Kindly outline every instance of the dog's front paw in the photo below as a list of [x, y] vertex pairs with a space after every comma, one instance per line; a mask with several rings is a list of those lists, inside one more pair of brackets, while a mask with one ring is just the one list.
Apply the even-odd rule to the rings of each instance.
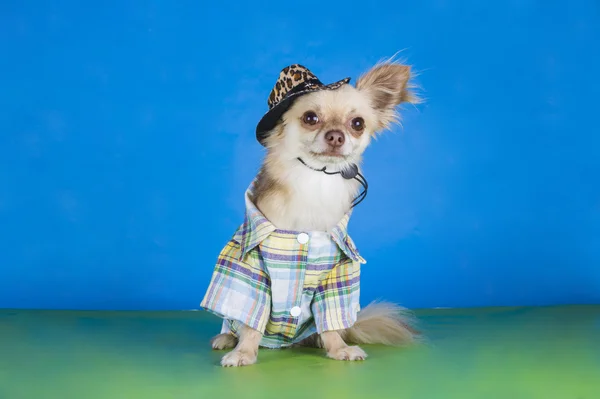
[[237, 344], [237, 339], [233, 335], [229, 334], [219, 334], [211, 339], [211, 345], [214, 350], [219, 350], [230, 349], [234, 348]]
[[359, 346], [345, 346], [333, 351], [327, 353], [327, 356], [335, 360], [354, 361], [358, 361], [367, 359], [367, 355]]
[[235, 367], [251, 365], [255, 363], [257, 359], [257, 355], [254, 353], [238, 350], [234, 350], [222, 357], [221, 364], [224, 367]]

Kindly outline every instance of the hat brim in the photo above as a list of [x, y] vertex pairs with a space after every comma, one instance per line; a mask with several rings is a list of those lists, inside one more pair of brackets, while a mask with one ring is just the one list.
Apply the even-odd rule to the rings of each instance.
[[326, 90], [335, 90], [350, 82], [350, 78], [346, 78], [330, 84], [304, 90], [291, 94], [286, 97], [263, 116], [257, 125], [256, 132], [256, 137], [260, 144], [264, 146], [266, 140], [281, 118], [282, 116], [300, 96], [319, 91]]

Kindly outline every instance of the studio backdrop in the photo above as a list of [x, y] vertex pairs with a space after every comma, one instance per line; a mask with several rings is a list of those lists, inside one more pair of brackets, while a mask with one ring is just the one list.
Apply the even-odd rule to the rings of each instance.
[[244, 192], [256, 173], [264, 152], [255, 139], [254, 128], [267, 108], [267, 96], [282, 67], [295, 62], [307, 66], [325, 82], [358, 76], [377, 61], [395, 55], [412, 65], [424, 104], [404, 108], [402, 126], [385, 133], [367, 150], [363, 168], [370, 185], [368, 198], [355, 209], [349, 230], [364, 258], [361, 292], [364, 303], [381, 297], [413, 308], [600, 303], [600, 140], [598, 117], [600, 54], [600, 14], [598, 1], [374, 1], [352, 4], [345, 1], [259, 4], [180, 1], [111, 0], [100, 2], [7, 0], [0, 7], [0, 307], [70, 309], [197, 309], [220, 250], [244, 218]]

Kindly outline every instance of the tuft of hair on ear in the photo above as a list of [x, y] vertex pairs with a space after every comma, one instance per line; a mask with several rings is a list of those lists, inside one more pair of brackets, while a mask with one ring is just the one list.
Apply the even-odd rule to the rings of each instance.
[[418, 104], [420, 100], [413, 90], [415, 86], [411, 84], [411, 67], [394, 60], [390, 59], [378, 63], [358, 79], [356, 86], [358, 90], [366, 93], [370, 98], [372, 107], [376, 110], [379, 115], [379, 125], [377, 130], [382, 130], [390, 127], [391, 124], [399, 122], [399, 114], [396, 109], [400, 104], [405, 103]]

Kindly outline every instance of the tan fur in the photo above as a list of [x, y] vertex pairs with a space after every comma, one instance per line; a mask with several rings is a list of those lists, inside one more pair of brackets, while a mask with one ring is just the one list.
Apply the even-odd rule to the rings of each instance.
[[238, 342], [237, 338], [233, 335], [228, 333], [219, 334], [211, 339], [211, 345], [214, 350], [218, 350], [231, 349], [236, 346]]
[[250, 365], [256, 363], [260, 341], [262, 337], [261, 333], [247, 326], [243, 326], [238, 332], [239, 336], [239, 340], [234, 350], [228, 353], [222, 358], [221, 363], [222, 367], [236, 367]]
[[322, 333], [320, 337], [328, 357], [335, 360], [354, 361], [366, 359], [367, 355], [359, 346], [350, 346], [345, 342], [337, 331], [328, 331], [323, 333]]
[[402, 103], [407, 102], [415, 104], [421, 101], [412, 90], [414, 86], [409, 84], [411, 76], [411, 70], [410, 66], [400, 64], [390, 60], [378, 64], [369, 71], [361, 76], [357, 81], [357, 89], [368, 93], [371, 98], [373, 108], [377, 109], [379, 114], [379, 124], [377, 130], [381, 130], [389, 128], [393, 124], [399, 122], [399, 114], [395, 108]]
[[286, 204], [290, 204], [291, 195], [289, 185], [286, 184], [286, 172], [288, 168], [285, 167], [284, 162], [277, 157], [268, 154], [257, 176], [256, 184], [252, 201], [263, 214], [267, 216], [270, 221], [276, 225], [282, 225], [282, 221], [289, 213]]
[[[339, 335], [345, 342], [353, 344], [381, 344], [391, 346], [403, 346], [415, 343], [420, 333], [415, 328], [416, 320], [412, 314], [406, 309], [394, 304], [386, 302], [373, 302], [358, 312], [357, 322], [349, 329], [338, 331]], [[299, 343], [300, 346], [308, 346], [312, 347], [323, 348], [324, 344], [321, 338], [316, 334]]]
[[[344, 85], [334, 90], [323, 90], [300, 96], [286, 112], [265, 141], [267, 154], [257, 178], [253, 202], [272, 224], [280, 229], [300, 231], [330, 231], [348, 211], [360, 187], [357, 181], [338, 178], [314, 171], [299, 162], [298, 156], [315, 169], [325, 168], [331, 172], [339, 171], [351, 164], [360, 166], [363, 154], [374, 135], [400, 119], [395, 108], [402, 103], [419, 101], [410, 90], [411, 67], [389, 60], [378, 64], [358, 79], [356, 87]], [[341, 331], [330, 331], [303, 341], [302, 345], [325, 348], [328, 357], [338, 360], [363, 360], [368, 356], [361, 348], [347, 344], [369, 344], [404, 345], [414, 342], [417, 332], [411, 327], [412, 319], [407, 310], [389, 303], [377, 302], [365, 307], [358, 315], [358, 320], [352, 328]], [[221, 334], [212, 339], [213, 349], [234, 349], [223, 357], [222, 366], [241, 366], [255, 363], [262, 334], [245, 326], [239, 333], [239, 341], [229, 334]], [[342, 132], [346, 140], [333, 151], [326, 140], [326, 133], [332, 130]], [[318, 122], [309, 126], [302, 118], [310, 111], [318, 116]], [[360, 131], [353, 130], [353, 120], [358, 117], [364, 119], [364, 129]]]

